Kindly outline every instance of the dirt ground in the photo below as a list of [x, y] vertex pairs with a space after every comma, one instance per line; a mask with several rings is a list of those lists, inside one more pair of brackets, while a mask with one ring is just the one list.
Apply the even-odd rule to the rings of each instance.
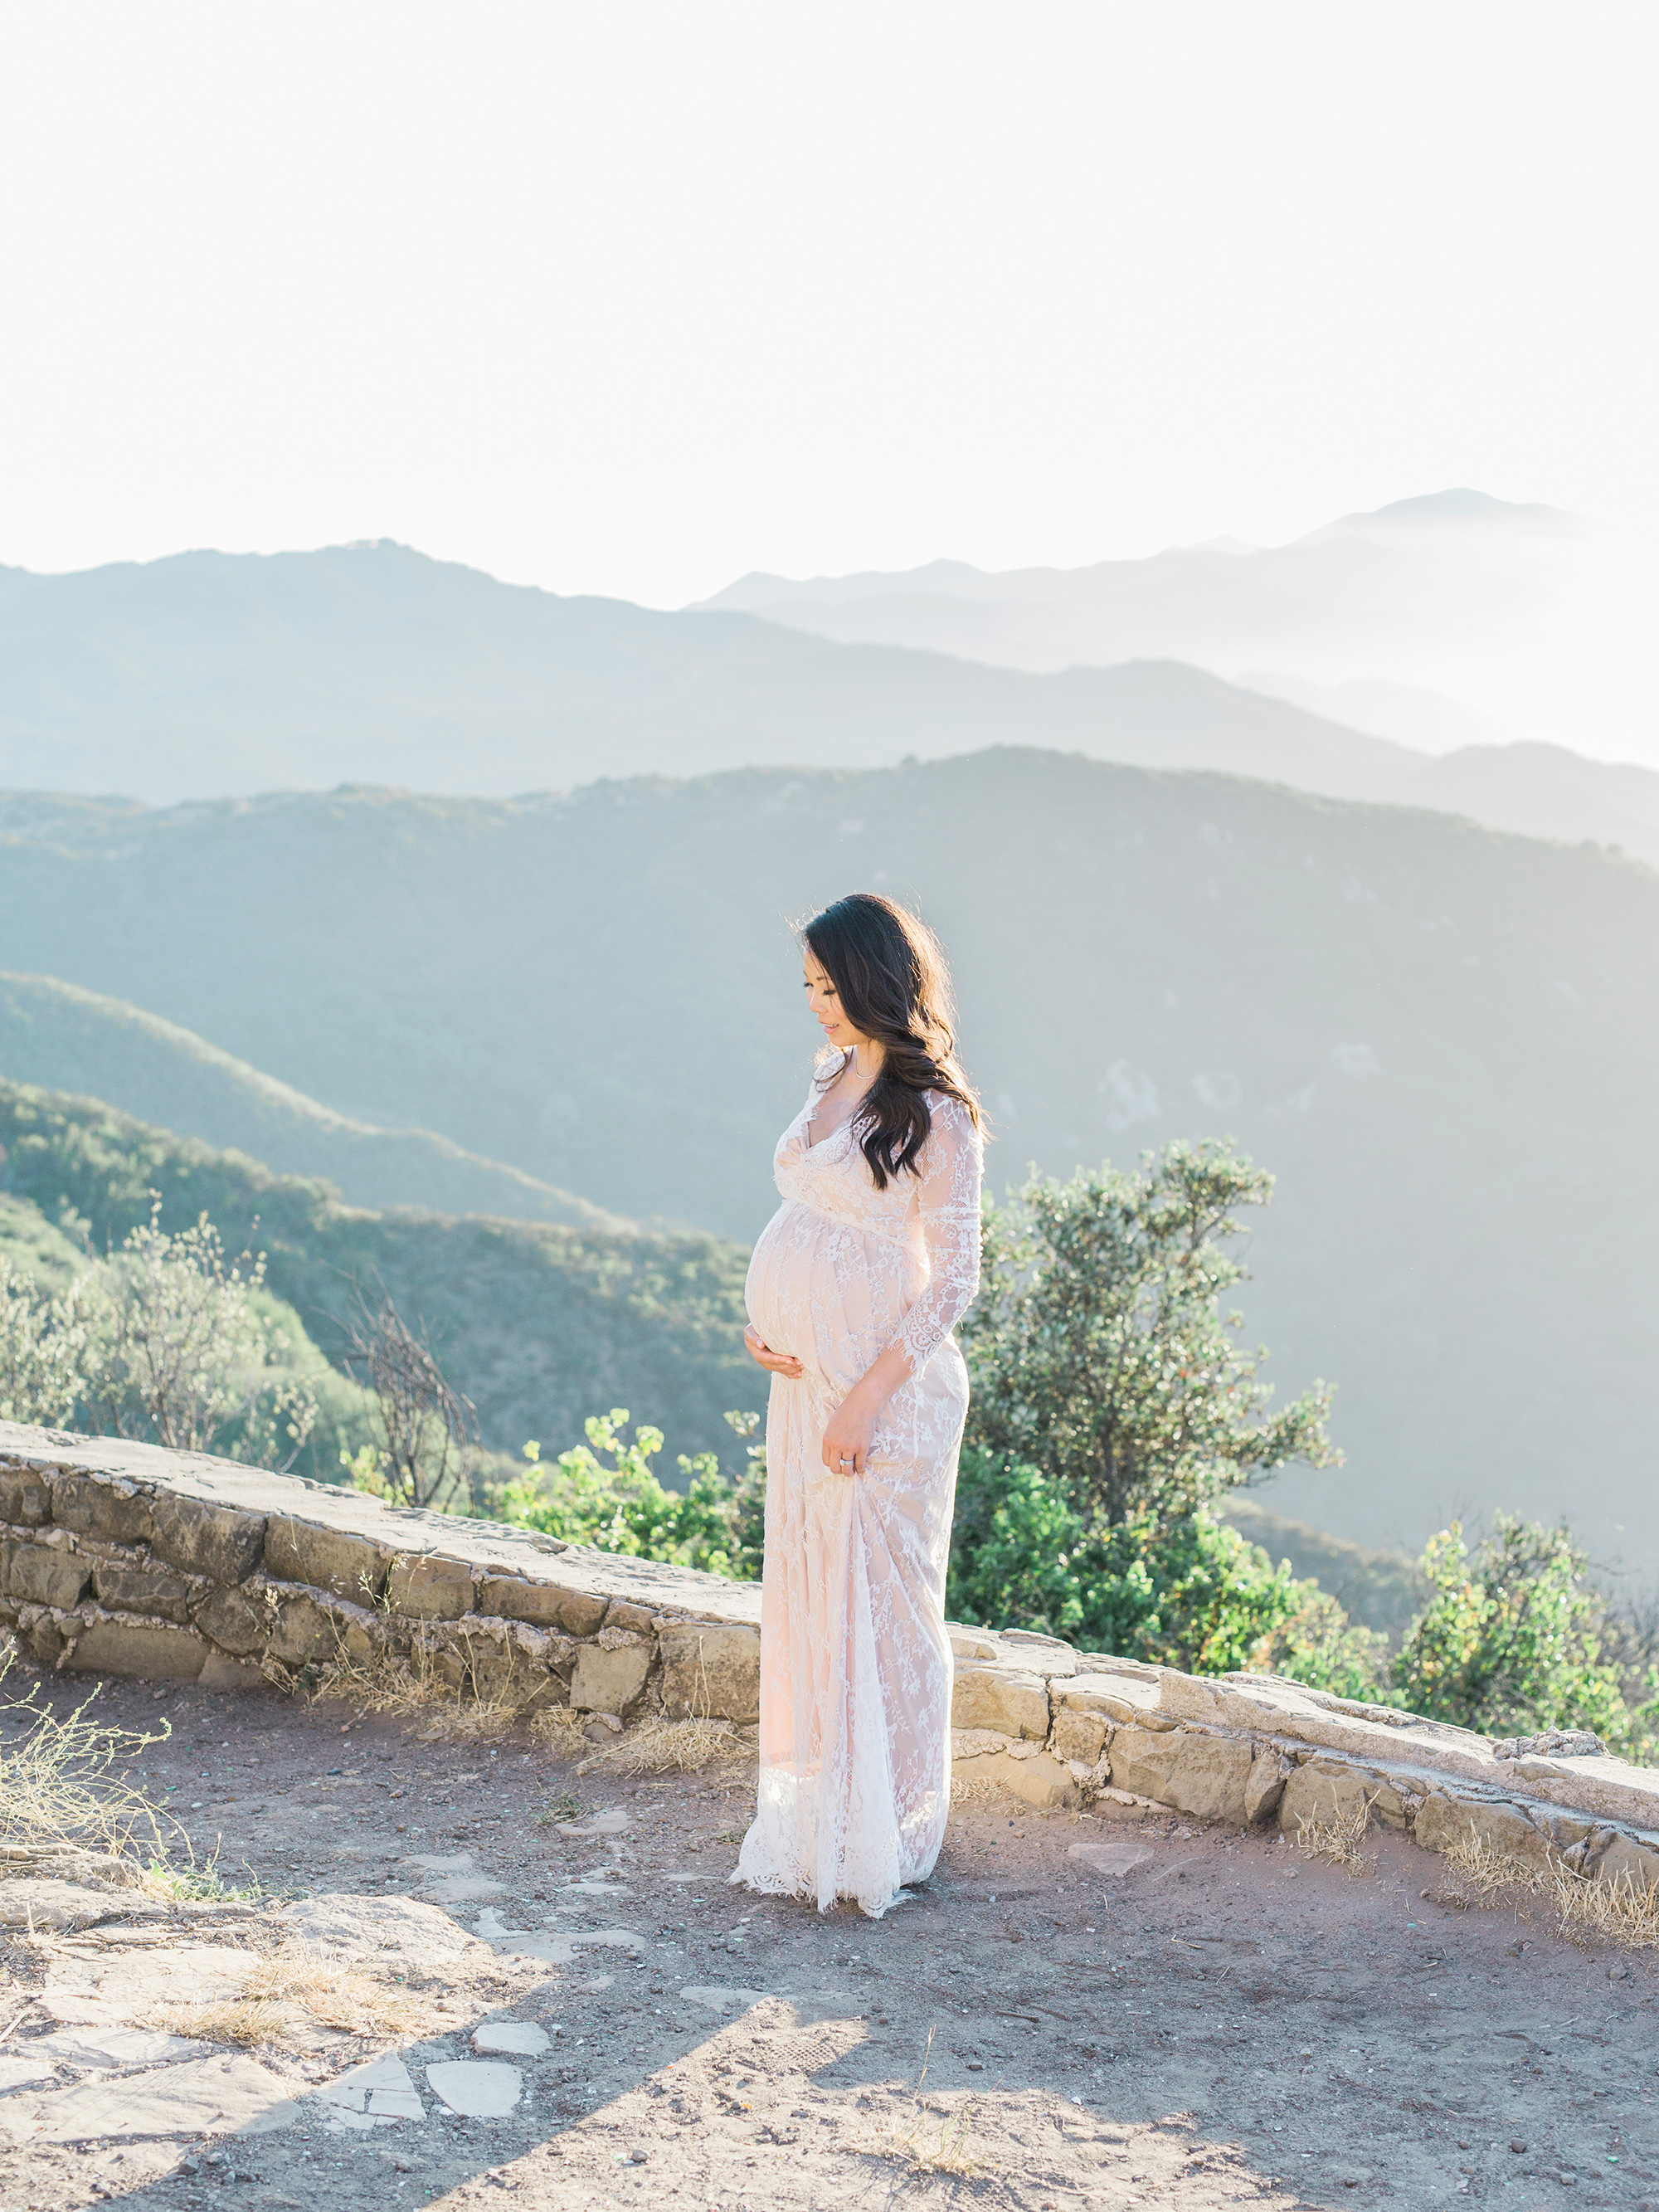
[[[521, 1739], [456, 1747], [328, 1705], [108, 1685], [100, 1716], [129, 1727], [169, 1716], [174, 1735], [143, 1759], [149, 1792], [170, 1806], [201, 1857], [280, 1899], [332, 1895], [428, 1899], [484, 1941], [433, 1972], [439, 2014], [398, 2051], [418, 2091], [431, 2064], [470, 2057], [480, 2022], [537, 2022], [551, 2039], [545, 2057], [517, 2058], [524, 2094], [506, 2118], [461, 2119], [424, 2088], [424, 2118], [368, 2122], [303, 2094], [386, 2047], [325, 2034], [250, 2054], [301, 2100], [266, 2133], [46, 2139], [23, 2087], [0, 2095], [0, 2212], [74, 2212], [94, 2202], [155, 2212], [230, 2206], [624, 2208], [1009, 2208], [1407, 2205], [1492, 2198], [1509, 2207], [1659, 2204], [1659, 1962], [1650, 1954], [1578, 1952], [1511, 1909], [1456, 1911], [1435, 1901], [1442, 1864], [1394, 1835], [1372, 1836], [1358, 1876], [1262, 1836], [1028, 1811], [998, 1797], [959, 1807], [932, 1883], [882, 1922], [746, 1894], [727, 1884], [750, 1785], [703, 1778], [609, 1782]], [[131, 1941], [115, 1927], [66, 1935], [9, 1933], [0, 1990], [0, 2062], [63, 2029], [49, 1997]], [[207, 1947], [259, 1942], [267, 1906], [251, 1921], [199, 1910], [143, 1942]], [[572, 1833], [549, 1818], [568, 1790], [587, 1801]]]

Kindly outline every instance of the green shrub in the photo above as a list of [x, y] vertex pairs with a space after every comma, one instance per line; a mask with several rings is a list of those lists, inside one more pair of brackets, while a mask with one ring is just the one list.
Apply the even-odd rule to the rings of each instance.
[[291, 1468], [307, 1448], [319, 1414], [313, 1374], [325, 1364], [291, 1309], [267, 1291], [264, 1254], [230, 1257], [207, 1213], [176, 1234], [161, 1227], [160, 1198], [153, 1195], [149, 1216], [102, 1260], [87, 1255], [60, 1288], [16, 1265], [0, 1250], [0, 1415], [17, 1420], [153, 1441], [179, 1450], [223, 1453], [270, 1468]]
[[1397, 1690], [1411, 1710], [1496, 1737], [1534, 1734], [1553, 1728], [1586, 1728], [1630, 1756], [1652, 1755], [1659, 1731], [1659, 1696], [1654, 1679], [1632, 1681], [1602, 1654], [1610, 1627], [1606, 1601], [1588, 1579], [1588, 1561], [1563, 1524], [1553, 1528], [1499, 1514], [1492, 1534], [1472, 1553], [1457, 1522], [1430, 1540], [1421, 1564], [1435, 1594], [1408, 1633], [1393, 1670]]
[[[620, 1407], [585, 1422], [587, 1443], [560, 1454], [553, 1469], [527, 1475], [501, 1492], [497, 1504], [502, 1518], [566, 1540], [618, 1553], [705, 1570], [735, 1579], [756, 1579], [763, 1570], [764, 1445], [749, 1447], [747, 1470], [736, 1480], [724, 1474], [714, 1452], [678, 1456], [687, 1485], [682, 1493], [664, 1488], [649, 1465], [665, 1443], [661, 1430], [641, 1423], [631, 1443], [623, 1438], [629, 1412]], [[757, 1422], [752, 1413], [726, 1417], [740, 1436], [750, 1435]], [[524, 1455], [532, 1468], [540, 1469], [540, 1447], [527, 1443]]]
[[1316, 1582], [1295, 1580], [1286, 1562], [1273, 1565], [1264, 1551], [1202, 1510], [1165, 1522], [1151, 1513], [1091, 1530], [1054, 1480], [1032, 1464], [970, 1447], [963, 1452], [946, 1603], [951, 1618], [995, 1628], [1020, 1626], [1125, 1657], [1210, 1674], [1247, 1668], [1279, 1673], [1352, 1696], [1380, 1697], [1385, 1638], [1353, 1626]]

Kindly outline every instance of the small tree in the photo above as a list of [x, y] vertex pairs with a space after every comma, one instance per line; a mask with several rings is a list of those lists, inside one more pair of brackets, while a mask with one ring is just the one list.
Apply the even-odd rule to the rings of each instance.
[[0, 1255], [0, 1419], [48, 1426], [67, 1425], [86, 1387], [91, 1303], [86, 1281], [76, 1277], [58, 1294], [42, 1290], [32, 1274], [17, 1271]]
[[472, 1401], [447, 1382], [422, 1327], [418, 1335], [405, 1324], [389, 1294], [372, 1306], [359, 1291], [343, 1362], [370, 1395], [379, 1441], [342, 1458], [355, 1484], [404, 1507], [431, 1507], [466, 1487], [468, 1447], [477, 1440], [477, 1414]]
[[1038, 1468], [1087, 1526], [1105, 1529], [1137, 1518], [1161, 1525], [1190, 1515], [1208, 1499], [1296, 1459], [1320, 1468], [1341, 1462], [1325, 1431], [1332, 1392], [1320, 1382], [1278, 1413], [1269, 1412], [1272, 1388], [1258, 1378], [1265, 1347], [1250, 1358], [1234, 1342], [1243, 1316], [1220, 1311], [1220, 1299], [1246, 1273], [1223, 1244], [1243, 1233], [1235, 1209], [1269, 1203], [1273, 1179], [1224, 1145], [1174, 1143], [1133, 1175], [1103, 1167], [1066, 1182], [1032, 1179], [1007, 1211], [987, 1212], [983, 1290], [962, 1330], [973, 1373], [969, 1441]]
[[1498, 1737], [1565, 1726], [1587, 1729], [1621, 1747], [1651, 1731], [1659, 1711], [1628, 1709], [1619, 1668], [1602, 1657], [1606, 1603], [1588, 1580], [1588, 1561], [1563, 1525], [1553, 1528], [1499, 1514], [1492, 1534], [1472, 1555], [1457, 1522], [1430, 1540], [1421, 1564], [1434, 1595], [1410, 1632], [1393, 1670], [1403, 1701], [1413, 1711]]
[[93, 1276], [83, 1396], [90, 1415], [105, 1433], [150, 1438], [171, 1449], [210, 1453], [228, 1430], [240, 1425], [231, 1446], [236, 1455], [268, 1466], [291, 1466], [317, 1419], [317, 1401], [308, 1385], [288, 1371], [295, 1347], [260, 1309], [266, 1258], [246, 1252], [228, 1261], [219, 1233], [204, 1212], [194, 1225], [175, 1235], [161, 1228], [160, 1194], [152, 1193], [150, 1219], [133, 1230]]

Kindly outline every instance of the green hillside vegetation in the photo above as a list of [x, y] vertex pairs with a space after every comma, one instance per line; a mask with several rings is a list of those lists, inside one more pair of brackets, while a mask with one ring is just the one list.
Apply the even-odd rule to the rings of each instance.
[[[160, 1013], [336, 1111], [375, 1126], [417, 1125], [635, 1220], [673, 1219], [748, 1241], [775, 1204], [769, 1157], [799, 1101], [814, 1036], [803, 1018], [788, 920], [856, 883], [915, 900], [952, 955], [963, 1010], [963, 1049], [995, 1124], [989, 1172], [998, 1188], [1039, 1169], [1129, 1162], [1173, 1137], [1231, 1136], [1278, 1175], [1272, 1234], [1241, 1293], [1249, 1334], [1267, 1338], [1287, 1372], [1340, 1376], [1340, 1473], [1291, 1470], [1273, 1488], [1273, 1510], [1370, 1548], [1413, 1555], [1460, 1513], [1470, 1523], [1500, 1507], [1551, 1523], [1565, 1513], [1594, 1556], [1644, 1577], [1659, 1570], [1655, 1445], [1644, 1411], [1659, 1310], [1659, 877], [1600, 852], [1486, 832], [1446, 816], [1317, 799], [1219, 775], [1162, 775], [1059, 755], [1006, 750], [885, 771], [746, 771], [685, 783], [605, 784], [504, 803], [345, 792], [137, 813], [112, 802], [8, 801], [3, 836], [9, 894], [0, 945], [13, 972], [53, 975]], [[635, 1383], [595, 1386], [556, 1431], [525, 1393], [507, 1448], [542, 1433], [575, 1435], [600, 1405], [629, 1404], [662, 1424], [674, 1451], [691, 1448], [669, 1399]], [[476, 1363], [534, 1361], [532, 1331], [506, 1338]], [[444, 1233], [459, 1248], [513, 1232], [458, 1224]]]
[[[710, 1236], [573, 1229], [415, 1212], [347, 1207], [325, 1182], [273, 1175], [259, 1163], [140, 1122], [97, 1102], [0, 1083], [0, 1245], [18, 1267], [60, 1279], [76, 1253], [103, 1253], [148, 1218], [155, 1190], [167, 1228], [181, 1231], [206, 1212], [233, 1255], [246, 1245], [268, 1254], [270, 1291], [295, 1314], [316, 1358], [339, 1362], [356, 1290], [388, 1292], [405, 1316], [427, 1326], [450, 1380], [476, 1404], [483, 1445], [516, 1458], [526, 1435], [574, 1441], [597, 1400], [657, 1407], [678, 1449], [694, 1453], [731, 1445], [725, 1411], [760, 1401], [753, 1368], [740, 1348], [743, 1252]], [[337, 1373], [325, 1393], [331, 1415], [295, 1471], [339, 1480], [338, 1449], [363, 1441], [354, 1387]]]
[[376, 1127], [332, 1111], [179, 1026], [125, 1002], [47, 977], [0, 974], [0, 1073], [13, 1082], [100, 1099], [134, 1116], [223, 1149], [247, 1153], [278, 1174], [325, 1178], [355, 1206], [415, 1206], [431, 1212], [485, 1213], [623, 1231], [634, 1225], [515, 1169], [481, 1158], [425, 1130]]
[[84, 1242], [74, 1240], [43, 1214], [31, 1200], [9, 1189], [0, 1191], [0, 1261], [15, 1273], [30, 1277], [51, 1293], [60, 1291], [83, 1270], [86, 1259]]

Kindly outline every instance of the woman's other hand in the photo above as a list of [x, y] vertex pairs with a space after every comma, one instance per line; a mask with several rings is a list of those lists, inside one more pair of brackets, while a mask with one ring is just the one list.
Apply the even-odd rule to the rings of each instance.
[[833, 1413], [824, 1430], [822, 1450], [823, 1462], [830, 1473], [848, 1476], [865, 1472], [879, 1407], [854, 1390]]
[[799, 1359], [791, 1354], [772, 1350], [753, 1326], [745, 1327], [744, 1336], [745, 1347], [757, 1363], [769, 1372], [782, 1376], [787, 1379], [799, 1379], [804, 1370]]

